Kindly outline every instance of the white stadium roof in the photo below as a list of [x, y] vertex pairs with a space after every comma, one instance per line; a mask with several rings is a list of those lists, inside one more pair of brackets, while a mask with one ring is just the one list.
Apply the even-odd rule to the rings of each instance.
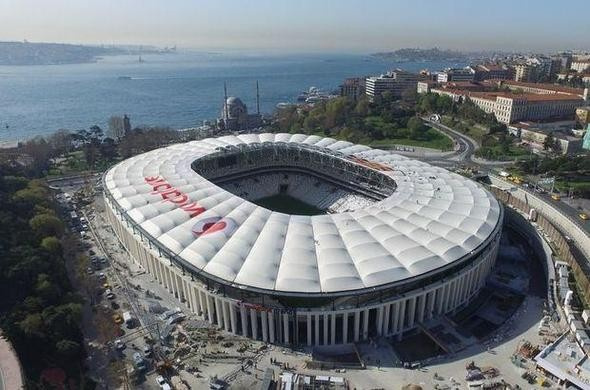
[[[497, 200], [480, 185], [447, 170], [389, 152], [328, 138], [298, 134], [248, 134], [207, 139], [169, 146], [136, 156], [120, 163], [105, 174], [105, 188], [123, 211], [153, 239], [196, 269], [230, 284], [289, 293], [330, 293], [371, 288], [414, 278], [451, 264], [478, 249], [490, 236], [498, 224], [501, 213]], [[218, 147], [264, 142], [282, 142], [314, 145], [394, 168], [381, 173], [391, 176], [398, 186], [392, 195], [365, 208], [343, 213], [312, 216], [287, 215], [269, 210], [239, 197], [215, 185], [196, 173], [190, 166], [193, 161], [216, 151]], [[200, 232], [212, 226], [205, 235]]]

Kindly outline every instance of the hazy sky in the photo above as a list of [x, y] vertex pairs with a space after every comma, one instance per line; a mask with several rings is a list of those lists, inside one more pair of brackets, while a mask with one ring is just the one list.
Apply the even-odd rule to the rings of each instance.
[[0, 0], [0, 40], [22, 40], [52, 42], [176, 45], [185, 48], [208, 49], [266, 49], [286, 51], [309, 51], [368, 52], [406, 47], [433, 47], [469, 49], [555, 50], [565, 48], [590, 49], [590, 0], [568, 0], [563, 2], [543, 0], [410, 0], [212, 0]]

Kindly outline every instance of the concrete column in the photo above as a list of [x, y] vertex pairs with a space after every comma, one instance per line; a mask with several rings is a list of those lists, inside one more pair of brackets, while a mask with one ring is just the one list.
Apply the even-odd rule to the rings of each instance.
[[472, 269], [474, 270], [471, 270], [470, 274], [468, 295], [471, 296], [475, 290], [475, 289], [476, 269]]
[[312, 321], [311, 314], [309, 313], [307, 314], [306, 323], [307, 343], [308, 347], [312, 345]]
[[257, 339], [258, 333], [258, 328], [257, 313], [254, 309], [250, 309], [250, 316], [252, 332], [252, 337], [253, 339]]
[[436, 298], [436, 290], [432, 290], [429, 294], [428, 306], [427, 311], [427, 319], [432, 319], [434, 314], [434, 310]]
[[445, 308], [444, 312], [447, 314], [451, 307], [451, 293], [453, 289], [453, 284], [456, 282], [453, 281], [449, 282], [445, 285]]
[[221, 303], [223, 314], [223, 320], [224, 328], [226, 332], [229, 332], [230, 328], [229, 308], [228, 307], [229, 303], [222, 300], [221, 299]]
[[174, 271], [170, 270], [170, 274], [172, 287], [174, 294], [180, 301], [181, 298], [181, 294], [178, 283], [178, 279]]
[[381, 307], [377, 308], [377, 320], [376, 325], [377, 333], [380, 337], [383, 333], [382, 334], [383, 324], [383, 319], [384, 309], [382, 305]]
[[425, 306], [426, 306], [427, 293], [423, 293], [419, 298], [418, 305], [418, 320], [416, 320], [420, 323], [422, 323], [424, 319]]
[[289, 318], [288, 314], [284, 313], [283, 316], [283, 322], [284, 338], [284, 342], [285, 344], [289, 344], [289, 332], [290, 334], [289, 327]]
[[163, 266], [165, 265], [161, 263], [160, 266], [161, 264], [163, 279], [163, 284], [166, 289], [171, 292], [170, 284], [169, 283], [168, 270], [166, 266]]
[[369, 309], [365, 309], [363, 312], [363, 340], [367, 340], [368, 339], [369, 323]]
[[169, 291], [174, 295], [176, 295], [175, 287], [174, 282], [172, 276], [172, 272], [167, 266], [166, 268], [167, 282]]
[[207, 294], [205, 298], [206, 298], [207, 306], [208, 320], [210, 324], [214, 324], [214, 315], [213, 304], [212, 302], [213, 298], [209, 295]]
[[327, 314], [325, 314], [321, 317], [323, 317], [323, 334], [322, 345], [327, 345], [329, 344], [328, 329], [329, 315]]
[[402, 300], [400, 303], [400, 311], [398, 325], [399, 325], [398, 329], [398, 333], [402, 333], [405, 327], [405, 322], [406, 302], [409, 300], [405, 299], [407, 300]]
[[390, 315], [391, 305], [389, 304], [385, 305], [385, 306], [383, 326], [383, 333], [386, 337], [389, 333], [390, 325]]
[[336, 344], [336, 314], [335, 312], [331, 314], [331, 343], [332, 345]]
[[453, 295], [453, 311], [458, 305], [459, 307], [459, 294], [461, 291], [461, 278], [458, 278], [455, 287], [455, 292]]
[[461, 292], [461, 303], [465, 302], [465, 299], [466, 301], [468, 295], [469, 283], [470, 273], [466, 273], [463, 278], [463, 282]]
[[315, 345], [321, 345], [320, 338], [320, 333], [319, 318], [319, 314], [315, 314], [314, 318], [315, 332]]
[[398, 332], [400, 311], [401, 301], [397, 301], [392, 304], [392, 312], [393, 310], [391, 325], [391, 332], [392, 334], [396, 334]]
[[190, 291], [188, 288], [186, 281], [184, 278], [181, 279], [182, 285], [183, 294], [185, 298], [185, 305], [191, 309], [192, 309], [192, 304], [191, 300]]
[[354, 342], [358, 342], [359, 341], [360, 325], [360, 310], [359, 312], [358, 310], [354, 312]]
[[269, 336], [270, 342], [273, 343], [275, 342], [275, 325], [274, 314], [271, 310], [268, 314], [269, 330]]
[[415, 322], [416, 306], [417, 301], [416, 303], [417, 297], [415, 296], [411, 298], [410, 298], [409, 302], [408, 313], [408, 326], [409, 328], [413, 327], [413, 326]]
[[202, 311], [201, 303], [199, 297], [199, 292], [197, 288], [193, 286], [191, 286], [191, 289], [193, 297], [194, 306], [193, 310], [196, 314], [200, 314]]
[[237, 318], [236, 307], [234, 304], [230, 304], [229, 308], [230, 312], [231, 326], [231, 331], [232, 333], [237, 335], [238, 334], [237, 323]]
[[343, 312], [343, 327], [342, 325], [343, 333], [343, 344], [347, 344], [348, 342], [348, 312]]
[[199, 290], [197, 292], [199, 296], [200, 305], [201, 309], [201, 315], [203, 315], [204, 316], [207, 310], [206, 299], [206, 294], [203, 292]]
[[160, 285], [164, 285], [164, 277], [162, 271], [162, 264], [160, 260], [161, 259], [155, 259], [156, 270], [157, 276], [156, 280], [157, 279]]
[[187, 301], [189, 305], [190, 310], [193, 312], [195, 312], [195, 307], [194, 296], [192, 287], [189, 283], [189, 282], [185, 280], [185, 285], [187, 293]]
[[223, 313], [222, 308], [221, 301], [217, 296], [214, 301], [215, 310], [216, 318], [216, 322], [219, 327], [223, 327]]
[[441, 286], [435, 290], [436, 294], [436, 308], [437, 306], [436, 313], [440, 315], [443, 311], [444, 295], [444, 286], [445, 285]]
[[267, 313], [266, 311], [262, 311], [261, 314], [262, 334], [262, 340], [265, 342], [269, 341], [268, 340], [268, 328]]

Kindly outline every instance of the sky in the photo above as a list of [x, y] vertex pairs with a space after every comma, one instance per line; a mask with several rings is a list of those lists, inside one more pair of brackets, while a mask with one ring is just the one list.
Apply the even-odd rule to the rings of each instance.
[[490, 50], [551, 51], [565, 49], [590, 49], [590, 0], [567, 0], [567, 6], [553, 0], [411, 0], [172, 0], [0, 0], [0, 40], [97, 44], [141, 44], [207, 50], [265, 50], [281, 52], [357, 52], [366, 53], [410, 47], [435, 47], [464, 50]]

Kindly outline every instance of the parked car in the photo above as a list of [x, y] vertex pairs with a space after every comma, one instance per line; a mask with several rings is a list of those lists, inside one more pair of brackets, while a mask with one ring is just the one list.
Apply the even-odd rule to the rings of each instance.
[[133, 363], [136, 369], [142, 371], [146, 369], [145, 361], [144, 359], [139, 352], [135, 352], [133, 355]]
[[114, 342], [116, 349], [121, 350], [125, 349], [125, 344], [122, 340], [118, 339]]

